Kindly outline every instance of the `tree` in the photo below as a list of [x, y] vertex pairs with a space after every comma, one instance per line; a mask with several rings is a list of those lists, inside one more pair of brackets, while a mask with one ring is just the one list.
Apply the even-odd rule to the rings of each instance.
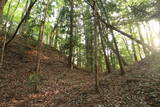
[[19, 30], [19, 29], [28, 16], [29, 16], [30, 12], [37, 1], [38, 0], [33, 0], [35, 1], [31, 1], [31, 2], [25, 15], [20, 22], [17, 27], [16, 30], [10, 40], [7, 41], [5, 45], [7, 47], [10, 42], [14, 39], [17, 34]]
[[[4, 36], [3, 41], [2, 50], [0, 62], [0, 70], [3, 66], [4, 59], [5, 51], [5, 47], [7, 35], [8, 30], [7, 27], [7, 23], [9, 22], [5, 21], [5, 23], [2, 29], [3, 33], [4, 31]], [[8, 18], [10, 10], [12, 0], [9, 4], [7, 12], [7, 16], [6, 14], [7, 18]]]
[[[43, 39], [44, 33], [45, 25], [47, 14], [49, 0], [47, 0], [47, 2], [46, 4], [44, 0], [43, 2], [45, 5], [45, 7], [43, 11], [44, 13], [44, 15], [41, 21], [39, 33], [38, 43], [37, 54], [37, 62], [35, 75], [37, 75], [40, 70], [40, 66], [42, 51], [41, 53], [42, 49]], [[37, 84], [35, 84], [35, 87], [34, 92], [37, 92]]]
[[74, 4], [73, 0], [69, 0], [70, 6], [70, 10], [71, 8], [70, 13], [70, 32], [69, 45], [69, 50], [68, 63], [69, 66], [72, 70], [73, 66], [72, 64], [73, 62], [73, 44], [74, 46], [73, 41], [73, 19], [74, 15], [73, 17], [74, 9]]
[[0, 19], [3, 13], [3, 9], [7, 1], [8, 0], [1, 0], [0, 3]]
[[111, 73], [111, 65], [108, 57], [106, 53], [106, 50], [104, 42], [103, 37], [102, 29], [99, 21], [98, 22], [98, 26], [100, 35], [101, 43], [103, 51], [106, 64], [106, 68], [108, 73]]
[[98, 20], [96, 14], [97, 9], [96, 11], [97, 7], [96, 6], [96, 2], [97, 1], [93, 0], [93, 8], [91, 9], [93, 9], [94, 23], [94, 51], [95, 59], [93, 60], [95, 60], [94, 64], [95, 70], [95, 88], [98, 93], [99, 91], [99, 71], [98, 56], [98, 49], [97, 46], [98, 48], [97, 42], [98, 44], [98, 35], [97, 28], [98, 30], [97, 26], [98, 28], [97, 24], [98, 26]]
[[[94, 26], [93, 22], [90, 17], [93, 15], [90, 13], [90, 9], [89, 6], [87, 6], [83, 13], [83, 26], [85, 38], [85, 46], [84, 44], [85, 48], [85, 56], [86, 60], [85, 65], [87, 69], [93, 72], [94, 72], [94, 65], [93, 67], [94, 63], [93, 65], [94, 61], [94, 54], [93, 49], [94, 51], [93, 47], [94, 48], [93, 32]], [[87, 19], [89, 20], [86, 20]]]

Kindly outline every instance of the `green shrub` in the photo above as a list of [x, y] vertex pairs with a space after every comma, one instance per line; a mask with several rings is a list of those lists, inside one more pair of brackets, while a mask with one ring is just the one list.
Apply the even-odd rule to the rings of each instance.
[[34, 93], [38, 92], [38, 85], [42, 84], [41, 83], [42, 77], [41, 75], [37, 73], [34, 73], [30, 75], [26, 83], [27, 86], [33, 88]]

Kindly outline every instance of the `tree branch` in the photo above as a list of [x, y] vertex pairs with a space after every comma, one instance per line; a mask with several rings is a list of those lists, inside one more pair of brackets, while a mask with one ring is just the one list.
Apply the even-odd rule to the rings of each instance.
[[16, 30], [13, 35], [9, 41], [7, 41], [5, 46], [7, 47], [10, 42], [15, 38], [19, 30], [19, 29], [27, 17], [29, 16], [30, 12], [32, 9], [34, 5], [37, 1], [38, 0], [33, 1], [35, 2], [31, 2], [25, 15], [20, 22], [17, 27]]

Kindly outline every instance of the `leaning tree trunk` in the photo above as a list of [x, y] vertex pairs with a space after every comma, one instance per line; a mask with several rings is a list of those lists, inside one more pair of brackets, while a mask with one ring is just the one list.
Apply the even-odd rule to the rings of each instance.
[[[14, 11], [13, 9], [11, 16], [10, 14], [10, 22], [11, 22], [8, 28], [8, 29], [11, 29], [13, 24], [13, 20], [15, 15], [15, 13], [19, 5], [21, 0], [18, 0], [17, 6], [16, 4]], [[12, 31], [8, 30], [7, 34], [8, 33], [10, 33]]]
[[38, 0], [36, 0], [32, 2], [28, 8], [28, 9], [25, 15], [20, 22], [17, 27], [16, 30], [10, 40], [6, 42], [5, 46], [6, 44], [6, 48], [10, 42], [15, 38], [19, 30], [19, 29], [23, 23], [29, 15], [33, 7], [37, 1]]
[[[107, 29], [108, 27], [112, 35], [116, 50], [117, 56], [119, 63], [122, 76], [124, 74], [125, 74], [123, 66], [122, 61], [120, 57], [120, 52], [119, 54], [118, 46], [116, 42], [116, 39], [113, 33], [113, 29], [114, 30], [130, 38], [131, 39], [133, 39], [138, 42], [140, 41], [135, 39], [136, 38], [131, 38], [131, 36], [124, 32], [118, 29], [110, 24], [109, 19], [107, 15], [107, 12], [105, 12], [105, 17], [106, 15], [107, 22], [104, 20], [102, 18], [98, 12], [99, 11], [95, 11], [95, 15], [97, 19], [103, 23], [106, 27]], [[93, 5], [89, 2], [88, 2], [92, 9], [94, 10], [94, 3]]]
[[[109, 44], [113, 44], [110, 46], [108, 46], [109, 49], [113, 51], [113, 54], [114, 52], [116, 56], [118, 54], [114, 46], [112, 45], [114, 44], [110, 42], [108, 38], [108, 36], [106, 36], [104, 37], [103, 35], [103, 39], [106, 45], [109, 43]], [[120, 54], [120, 57], [124, 66], [127, 66], [128, 64], [122, 56]]]
[[115, 47], [117, 55], [117, 58], [119, 63], [121, 74], [121, 75], [125, 74], [124, 69], [122, 62], [122, 60], [120, 56], [120, 54], [117, 43], [116, 39], [112, 30], [110, 29], [113, 39], [113, 40]]
[[127, 42], [126, 38], [122, 38], [123, 41], [128, 52], [128, 53], [131, 58], [131, 60], [132, 58], [133, 60], [132, 55], [130, 51], [129, 46]]
[[141, 54], [141, 48], [139, 44], [137, 44], [138, 52], [140, 59], [141, 61], [143, 58]]
[[110, 73], [111, 73], [111, 65], [108, 57], [106, 53], [105, 45], [104, 44], [103, 37], [101, 36], [103, 36], [102, 32], [102, 28], [101, 27], [100, 22], [98, 22], [98, 26], [100, 34], [101, 43], [104, 55], [106, 66], [107, 72]]

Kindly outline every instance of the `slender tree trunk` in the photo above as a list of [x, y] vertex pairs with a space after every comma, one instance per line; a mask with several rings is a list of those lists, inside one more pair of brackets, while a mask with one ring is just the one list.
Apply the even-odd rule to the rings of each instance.
[[60, 11], [57, 21], [56, 22], [56, 23], [53, 28], [51, 32], [50, 31], [50, 35], [49, 44], [54, 47], [57, 48], [58, 32], [60, 30], [58, 30], [60, 22], [61, 18], [62, 20], [62, 15], [60, 13], [61, 13], [63, 9], [61, 10]]
[[[147, 32], [146, 31], [147, 43], [151, 46], [153, 46], [152, 35], [148, 32], [151, 32], [151, 30], [148, 22], [144, 22], [142, 23], [144, 28], [145, 28]], [[146, 27], [147, 27], [147, 28], [146, 29]]]
[[116, 65], [114, 55], [111, 51], [110, 55], [112, 67], [113, 72], [116, 68], [115, 65]]
[[[122, 31], [109, 23], [108, 20], [108, 16], [107, 18], [107, 22], [102, 18], [98, 12], [96, 12], [97, 16], [98, 19], [104, 24], [106, 28], [112, 29], [112, 30], [117, 32], [123, 35], [132, 40], [133, 40], [139, 44], [140, 44], [147, 48], [151, 51], [154, 51], [154, 49], [147, 44], [146, 44], [140, 40], [139, 40], [135, 38], [131, 36], [133, 35], [128, 34], [123, 31]], [[88, 2], [85, 2], [91, 6], [92, 9], [93, 7], [92, 2], [91, 4], [89, 0]]]
[[96, 7], [96, 2], [97, 1], [93, 0], [93, 9], [94, 23], [94, 49], [95, 53], [94, 51], [95, 55], [95, 64], [94, 62], [95, 68], [95, 88], [98, 93], [99, 91], [99, 74], [98, 73], [99, 71], [98, 64], [99, 66], [98, 61], [98, 55], [96, 54], [98, 54], [97, 50], [98, 52], [97, 48], [97, 44], [98, 40], [97, 42], [98, 34], [97, 30], [98, 20], [96, 14], [96, 10], [97, 12]]
[[[4, 36], [3, 40], [2, 51], [0, 62], [0, 68], [4, 67], [3, 66], [4, 59], [5, 51], [5, 47], [7, 36], [8, 29], [7, 28], [7, 23], [9, 22], [6, 21], [2, 29], [2, 32], [4, 32]], [[7, 16], [8, 19], [9, 14], [12, 1], [13, 0], [11, 0], [8, 7], [7, 13], [6, 17]]]
[[93, 14], [90, 13], [89, 7], [86, 8], [88, 9], [84, 11], [83, 18], [84, 33], [85, 37], [85, 52], [86, 52], [85, 54], [86, 60], [85, 64], [86, 68], [92, 72], [94, 72], [94, 68], [93, 61], [94, 57], [93, 59], [94, 54], [93, 49], [94, 51], [93, 46], [94, 48], [93, 39], [93, 34], [94, 36], [93, 29], [94, 25], [92, 21], [93, 20], [84, 20], [88, 17], [91, 17]]
[[82, 58], [81, 52], [81, 48], [78, 48], [77, 51], [77, 58], [78, 56], [77, 62], [77, 64], [80, 68], [82, 65], [82, 60], [81, 56]]
[[[133, 39], [132, 42], [132, 49], [134, 60], [137, 62], [138, 61], [137, 54], [135, 46], [135, 43]], [[130, 33], [132, 34], [132, 27], [129, 27]], [[133, 36], [134, 35], [132, 35], [132, 36]], [[137, 45], [138, 45], [138, 44], [137, 43]]]
[[53, 32], [50, 32], [49, 43], [50, 46], [54, 45], [53, 44]]
[[[141, 33], [139, 25], [137, 25], [139, 36], [141, 41], [144, 42], [144, 39]], [[144, 53], [145, 57], [149, 55], [148, 53], [149, 53], [145, 47], [143, 46], [142, 46]]]
[[116, 51], [119, 64], [121, 73], [121, 75], [124, 75], [125, 74], [123, 65], [122, 60], [121, 60], [119, 51], [118, 46], [116, 40], [116, 39], [112, 30], [110, 29], [113, 39], [113, 40], [115, 47]]
[[106, 64], [106, 68], [108, 73], [111, 73], [111, 67], [109, 59], [106, 53], [106, 49], [104, 43], [102, 36], [103, 36], [102, 32], [102, 28], [101, 27], [100, 22], [98, 22], [98, 26], [100, 34], [101, 43], [103, 51]]
[[[90, 50], [91, 56], [90, 57], [91, 70], [93, 73], [95, 70], [94, 70], [94, 38], [92, 38], [93, 36], [91, 37], [92, 39], [91, 39], [91, 50]], [[94, 35], [94, 34], [93, 34]]]
[[[113, 54], [114, 52], [116, 56], [118, 54], [114, 46], [112, 45], [114, 44], [110, 42], [108, 38], [108, 36], [104, 36], [106, 37], [102, 36], [105, 37], [103, 39], [106, 45], [109, 44], [113, 44], [111, 45], [109, 45], [108, 48], [113, 51]], [[124, 66], [127, 66], [128, 65], [124, 58], [120, 55], [120, 57]]]
[[58, 40], [58, 35], [59, 37], [58, 33], [58, 29], [57, 28], [56, 33], [54, 42], [54, 46], [57, 50]]
[[28, 7], [32, 2], [29, 1], [31, 0], [27, 0], [25, 6], [23, 10], [23, 12], [21, 16], [21, 19], [23, 19], [23, 17], [24, 17], [26, 12], [27, 12]]
[[72, 64], [73, 56], [73, 16], [74, 8], [74, 4], [73, 0], [68, 1], [70, 2], [70, 9], [71, 7], [70, 16], [70, 36], [69, 40], [70, 44], [69, 42], [70, 47], [69, 45], [69, 52], [68, 61], [68, 65], [72, 70], [73, 66]]
[[[11, 22], [9, 27], [7, 28], [10, 29], [11, 29], [13, 24], [13, 20], [15, 15], [15, 13], [20, 3], [20, 0], [18, 0], [18, 2], [15, 8], [10, 16], [10, 22]], [[7, 33], [10, 33], [10, 31], [9, 29]]]
[[134, 60], [137, 62], [138, 60], [136, 52], [135, 45], [134, 41], [132, 39], [132, 48]]
[[53, 32], [52, 30], [50, 33], [50, 39], [49, 44], [54, 47], [55, 45], [55, 41], [56, 37], [55, 33], [56, 31]]
[[37, 56], [37, 61], [36, 72], [39, 72], [40, 70], [40, 65], [41, 57], [42, 51], [41, 53], [42, 49], [43, 40], [44, 32], [45, 27], [44, 29], [47, 15], [48, 5], [48, 0], [45, 8], [44, 10], [44, 14], [45, 13], [42, 20], [40, 27], [40, 30], [38, 43]]
[[[26, 34], [28, 33], [25, 31], [27, 31], [26, 27], [28, 23], [27, 22], [29, 19], [29, 13], [27, 17], [26, 15], [26, 17], [20, 28], [20, 32], [22, 36]], [[31, 5], [32, 2], [30, 2], [30, 4], [29, 3], [29, 0], [27, 0], [26, 5], [25, 3], [25, 7], [21, 16], [21, 21], [25, 15], [26, 11], [27, 13], [28, 5], [30, 5]]]
[[152, 33], [151, 34], [151, 29], [148, 22], [145, 23], [147, 24], [143, 23], [144, 28], [147, 30], [147, 37], [150, 38], [149, 40], [152, 47], [155, 47], [153, 39], [154, 39]]
[[129, 46], [127, 42], [126, 38], [122, 38], [127, 50], [129, 55], [131, 58], [132, 60], [132, 56], [131, 53], [129, 49]]
[[[41, 51], [42, 51], [43, 38], [44, 34], [45, 25], [47, 14], [49, 0], [47, 2], [47, 4], [45, 4], [44, 13], [43, 19], [42, 19], [40, 27], [39, 36], [38, 42], [37, 55], [37, 62], [35, 75], [37, 75], [40, 70], [41, 57], [42, 53]], [[37, 91], [38, 84], [35, 84], [34, 89], [35, 94]]]
[[34, 5], [37, 1], [38, 0], [34, 0], [36, 1], [32, 2], [28, 8], [28, 9], [25, 15], [20, 22], [17, 27], [16, 30], [10, 40], [6, 42], [6, 48], [10, 42], [14, 39], [17, 34], [19, 30], [19, 29], [27, 17], [29, 16], [30, 12]]
[[[5, 55], [5, 43], [6, 43], [6, 35], [7, 35], [7, 33], [5, 33], [5, 35], [4, 35], [3, 46], [2, 46], [2, 54], [1, 54], [1, 60], [0, 60], [0, 69], [3, 67], [3, 62], [4, 62], [4, 55]], [[6, 29], [6, 28], [5, 28]], [[6, 30], [5, 31], [6, 31]]]
[[8, 0], [0, 0], [0, 19], [3, 13], [3, 9], [7, 1]]
[[143, 59], [141, 53], [141, 48], [139, 44], [137, 44], [138, 48], [138, 50], [139, 52], [138, 51], [141, 61]]
[[[135, 38], [131, 38], [131, 36], [120, 30], [111, 25], [110, 24], [106, 11], [105, 10], [105, 15], [107, 19], [107, 23], [106, 24], [105, 20], [102, 19], [98, 12], [99, 11], [95, 11], [95, 13], [98, 20], [99, 18], [99, 22], [100, 21], [108, 28], [109, 28], [110, 31], [112, 35], [116, 50], [117, 56], [119, 63], [122, 76], [124, 74], [125, 74], [122, 62], [122, 59], [121, 61], [119, 50], [117, 45], [115, 35], [114, 37], [113, 30], [114, 30], [130, 38], [131, 39], [133, 39], [137, 41]], [[94, 5], [90, 4], [91, 8], [94, 8]], [[103, 5], [102, 6], [103, 8]]]

